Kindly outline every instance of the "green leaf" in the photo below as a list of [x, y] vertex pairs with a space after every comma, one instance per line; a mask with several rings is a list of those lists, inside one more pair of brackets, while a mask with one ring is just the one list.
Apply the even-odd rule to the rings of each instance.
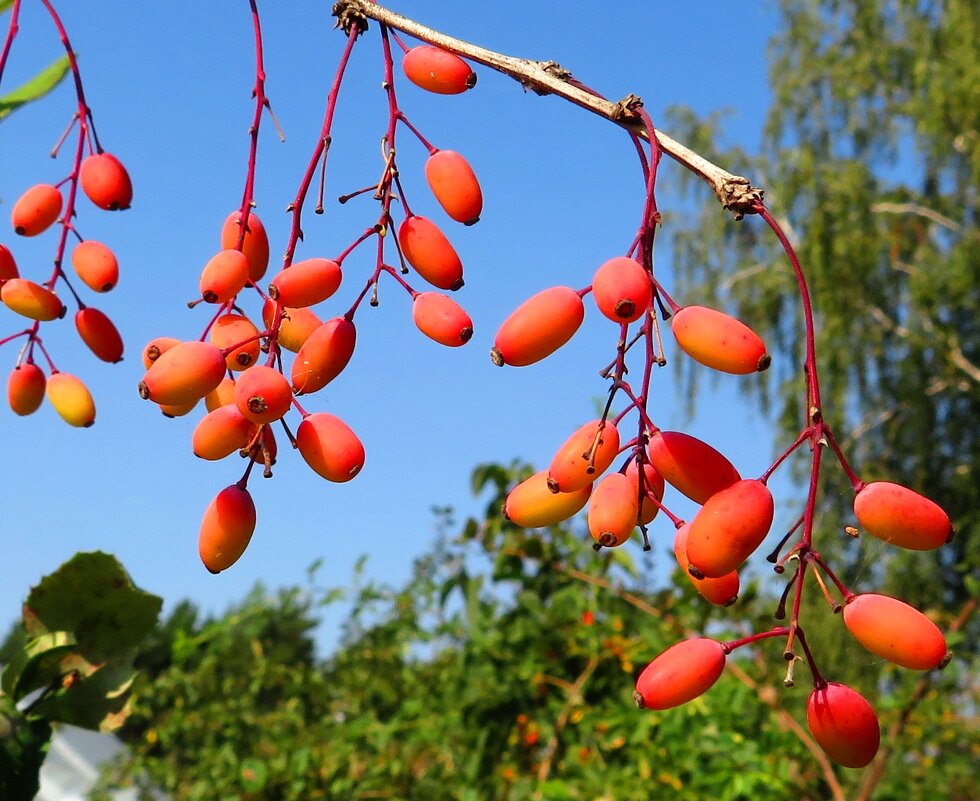
[[242, 761], [240, 769], [240, 778], [243, 789], [247, 792], [260, 792], [264, 787], [268, 777], [268, 772], [265, 763], [255, 758], [248, 758]]
[[0, 13], [6, 10], [12, 6], [14, 0], [0, 0]]
[[122, 725], [129, 713], [129, 691], [137, 672], [129, 665], [108, 665], [94, 670], [90, 675], [73, 682], [35, 704], [32, 709], [32, 714], [43, 716], [49, 720], [73, 725], [92, 730], [107, 732], [116, 730]]
[[34, 690], [46, 686], [62, 674], [61, 661], [75, 646], [75, 639], [67, 632], [55, 632], [30, 639], [20, 651], [16, 653], [6, 666], [0, 678], [0, 689], [17, 702]]
[[51, 91], [59, 84], [69, 71], [70, 63], [67, 55], [61, 57], [25, 83], [6, 95], [0, 97], [0, 121], [21, 106], [38, 99]]

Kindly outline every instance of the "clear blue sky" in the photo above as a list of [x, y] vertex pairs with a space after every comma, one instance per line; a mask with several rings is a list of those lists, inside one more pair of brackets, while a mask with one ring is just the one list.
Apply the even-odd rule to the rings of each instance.
[[[368, 453], [363, 474], [347, 485], [327, 484], [285, 447], [271, 481], [255, 475], [251, 483], [260, 522], [243, 560], [220, 576], [208, 575], [197, 558], [196, 541], [201, 515], [214, 494], [240, 476], [240, 462], [203, 463], [190, 452], [190, 437], [200, 413], [170, 421], [137, 396], [141, 347], [157, 334], [196, 339], [211, 311], [184, 307], [196, 293], [200, 269], [217, 249], [219, 224], [240, 201], [245, 173], [254, 68], [248, 2], [154, 4], [114, 0], [97, 3], [61, 3], [103, 145], [126, 163], [136, 187], [132, 210], [109, 215], [82, 201], [77, 226], [84, 236], [110, 244], [119, 257], [123, 276], [114, 292], [84, 299], [113, 317], [128, 343], [122, 364], [103, 365], [78, 343], [70, 317], [41, 329], [60, 370], [81, 375], [96, 395], [98, 422], [88, 431], [65, 426], [48, 405], [27, 419], [0, 408], [4, 450], [0, 471], [0, 625], [14, 618], [28, 587], [79, 549], [117, 553], [138, 584], [163, 596], [168, 607], [185, 597], [216, 613], [260, 580], [273, 587], [303, 581], [305, 567], [322, 557], [321, 583], [347, 583], [354, 559], [367, 552], [371, 577], [398, 583], [434, 536], [432, 506], [453, 505], [461, 518], [482, 508], [469, 491], [469, 473], [476, 463], [522, 458], [542, 466], [577, 425], [591, 418], [605, 387], [596, 372], [611, 359], [617, 331], [589, 304], [586, 323], [571, 344], [546, 362], [524, 369], [497, 369], [486, 356], [498, 324], [525, 298], [550, 285], [587, 286], [598, 264], [625, 251], [636, 229], [642, 192], [633, 148], [620, 130], [562, 102], [525, 93], [515, 82], [481, 69], [477, 89], [460, 97], [431, 97], [402, 80], [398, 87], [402, 109], [435, 145], [464, 153], [482, 180], [486, 202], [482, 221], [470, 229], [451, 223], [430, 197], [421, 172], [425, 152], [402, 133], [399, 165], [415, 211], [440, 223], [463, 258], [467, 287], [455, 296], [474, 317], [475, 335], [467, 347], [450, 350], [421, 337], [411, 322], [409, 298], [391, 282], [381, 285], [381, 307], [358, 312], [358, 348], [349, 370], [304, 405], [340, 415], [360, 434]], [[768, 102], [764, 54], [776, 18], [769, 4], [638, 0], [609, 3], [603, 19], [594, 3], [509, 0], [472, 4], [417, 0], [389, 5], [419, 21], [502, 52], [558, 62], [611, 98], [640, 94], [656, 123], [671, 104], [684, 103], [702, 113], [730, 107], [729, 140], [754, 149]], [[326, 92], [343, 43], [325, 2], [261, 3], [266, 41], [267, 91], [288, 138], [283, 145], [264, 121], [256, 196], [276, 253], [284, 247], [289, 219], [282, 211], [294, 194], [320, 125]], [[30, 184], [60, 180], [70, 168], [68, 150], [55, 162], [46, 156], [75, 108], [68, 84], [0, 124], [0, 240], [13, 249], [24, 276], [46, 279], [55, 245], [53, 232], [27, 242], [3, 227], [13, 201]], [[770, 425], [736, 395], [741, 378], [704, 381], [696, 418], [688, 419], [674, 371], [661, 373], [653, 415], [662, 428], [682, 428], [722, 448], [746, 476], [762, 473], [777, 447]], [[328, 173], [328, 199], [377, 180], [385, 111], [376, 29], [358, 44], [341, 100]], [[61, 47], [39, 3], [27, 0], [2, 91], [7, 91], [58, 56]], [[337, 255], [376, 215], [376, 206], [364, 199], [310, 218], [297, 258]], [[349, 259], [339, 295], [316, 310], [326, 319], [347, 307], [373, 262], [368, 248]], [[657, 521], [656, 563], [667, 565], [671, 526]], [[658, 247], [658, 277], [672, 287], [669, 249]], [[664, 162], [659, 193], [665, 199], [680, 167]], [[0, 372], [5, 376], [16, 360], [17, 344], [0, 348]], [[23, 325], [13, 314], [0, 308], [0, 337]], [[338, 620], [330, 619], [321, 634], [325, 646], [334, 640]]]

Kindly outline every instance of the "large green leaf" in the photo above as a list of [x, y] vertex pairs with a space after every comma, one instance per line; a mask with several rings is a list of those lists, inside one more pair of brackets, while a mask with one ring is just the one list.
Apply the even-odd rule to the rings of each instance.
[[62, 674], [61, 661], [75, 646], [74, 638], [66, 632], [54, 632], [30, 639], [24, 648], [14, 654], [12, 659], [6, 665], [0, 678], [0, 691], [8, 695], [16, 702], [34, 690], [44, 687]]
[[47, 94], [59, 84], [69, 71], [70, 63], [67, 55], [59, 58], [32, 78], [11, 92], [0, 97], [0, 121], [18, 108]]

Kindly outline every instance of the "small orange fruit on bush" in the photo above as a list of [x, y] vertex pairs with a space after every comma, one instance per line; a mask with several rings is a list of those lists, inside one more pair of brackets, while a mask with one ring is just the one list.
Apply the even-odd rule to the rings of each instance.
[[634, 699], [641, 708], [661, 710], [681, 705], [699, 696], [711, 688], [724, 670], [726, 653], [721, 643], [707, 638], [695, 638], [679, 642], [668, 648], [645, 667], [637, 680]]
[[220, 384], [225, 375], [226, 367], [225, 359], [220, 350], [210, 343], [197, 341], [189, 341], [177, 344], [164, 351], [151, 364], [138, 387], [141, 397], [165, 405], [179, 405], [201, 399]]
[[687, 497], [699, 504], [703, 504], [716, 493], [741, 480], [739, 472], [719, 451], [695, 437], [679, 432], [657, 430], [650, 435], [647, 448], [648, 458], [665, 480]]
[[946, 660], [947, 648], [945, 639], [939, 628], [922, 613], [913, 607], [895, 598], [873, 593], [865, 593], [846, 599], [843, 611], [844, 624], [857, 641], [873, 654], [906, 668], [917, 670], [927, 670], [940, 666]]
[[238, 345], [225, 356], [226, 364], [229, 370], [240, 371], [252, 366], [259, 357], [261, 346], [258, 329], [246, 316], [236, 313], [229, 313], [218, 317], [211, 329], [209, 337], [212, 344], [223, 351]]
[[671, 327], [681, 349], [699, 363], [720, 371], [733, 374], [747, 374], [768, 369], [771, 360], [763, 340], [750, 328], [735, 318], [716, 310], [701, 306], [687, 306], [677, 311], [672, 318]]
[[929, 499], [899, 484], [881, 481], [866, 484], [855, 496], [854, 511], [859, 523], [867, 532], [880, 539], [910, 550], [931, 550], [939, 547], [948, 541], [953, 533], [950, 519], [943, 509]]
[[592, 492], [592, 485], [590, 484], [575, 492], [555, 493], [550, 490], [547, 483], [548, 471], [543, 470], [524, 480], [508, 493], [503, 508], [503, 515], [514, 524], [526, 528], [545, 527], [555, 525], [571, 517], [584, 507]]
[[27, 279], [19, 278], [12, 278], [5, 281], [0, 289], [0, 300], [13, 311], [27, 318], [43, 322], [51, 321], [64, 316], [66, 309], [59, 297], [50, 289]]
[[720, 577], [708, 578], [695, 578], [688, 569], [690, 562], [687, 552], [687, 538], [689, 530], [689, 524], [685, 524], [676, 531], [673, 548], [675, 557], [682, 571], [700, 595], [713, 604], [724, 606], [729, 606], [736, 600], [740, 587], [739, 574], [734, 570]]
[[71, 254], [71, 261], [76, 273], [88, 287], [97, 292], [106, 292], [115, 287], [118, 281], [119, 271], [118, 261], [112, 251], [104, 244], [91, 240], [86, 240], [76, 245]]
[[878, 750], [880, 739], [880, 729], [877, 717], [870, 703], [856, 691], [845, 685], [837, 683], [829, 683], [812, 691], [807, 703], [807, 723], [816, 741], [832, 760], [847, 768], [863, 768], [872, 761]]
[[97, 206], [105, 210], [122, 210], [130, 208], [133, 192], [130, 177], [120, 161], [113, 155], [106, 153], [88, 155], [82, 162], [80, 172], [80, 182], [83, 192]]
[[322, 324], [308, 337], [299, 350], [293, 363], [291, 371], [291, 381], [293, 389], [297, 395], [315, 392], [321, 389], [340, 374], [351, 360], [356, 344], [356, 329], [353, 322], [342, 317], [336, 317]]
[[469, 341], [473, 333], [472, 320], [464, 309], [447, 295], [433, 292], [423, 292], [416, 295], [413, 301], [413, 320], [420, 331], [432, 340], [449, 347], [459, 347]]
[[8, 379], [7, 386], [8, 404], [13, 412], [20, 416], [30, 415], [39, 408], [45, 396], [46, 378], [42, 369], [32, 362], [25, 362], [14, 368]]
[[602, 264], [594, 275], [592, 286], [592, 294], [599, 309], [604, 316], [616, 323], [631, 323], [643, 316], [649, 307], [652, 299], [652, 285], [650, 276], [637, 261], [626, 257], [615, 257]]
[[773, 498], [767, 486], [758, 479], [745, 479], [711, 496], [691, 522], [687, 540], [687, 554], [696, 577], [720, 578], [736, 569], [764, 540], [773, 522], [774, 510]]
[[232, 299], [242, 290], [249, 279], [249, 267], [247, 259], [241, 251], [226, 248], [211, 258], [202, 270], [199, 285], [201, 296], [207, 303], [223, 303]]
[[269, 287], [269, 296], [286, 307], [305, 307], [314, 305], [331, 297], [342, 284], [342, 270], [337, 262], [324, 258], [312, 258], [295, 263], [279, 272], [272, 280]]
[[46, 394], [49, 401], [62, 419], [69, 424], [76, 427], [89, 427], [94, 424], [96, 413], [94, 401], [89, 391], [83, 382], [75, 376], [61, 372], [53, 372], [49, 377], [46, 384]]
[[363, 467], [365, 459], [364, 447], [357, 436], [340, 418], [328, 413], [313, 413], [304, 417], [296, 432], [297, 447], [307, 464], [318, 474], [329, 481], [344, 482], [351, 480]]
[[243, 415], [252, 422], [258, 424], [271, 423], [283, 417], [288, 411], [292, 403], [292, 393], [288, 382], [281, 372], [272, 367], [265, 365], [254, 365], [240, 374], [235, 385], [235, 403]]
[[206, 460], [220, 460], [244, 448], [248, 444], [255, 425], [243, 415], [236, 405], [228, 404], [217, 408], [205, 415], [198, 423], [192, 435], [192, 449], [195, 455]]
[[[323, 322], [313, 311], [307, 308], [292, 308], [286, 307], [284, 311], [284, 316], [279, 329], [278, 343], [282, 348], [294, 352], [298, 352], [309, 337]], [[264, 303], [262, 312], [263, 322], [267, 329], [271, 329], [274, 323], [276, 301], [269, 300]]]
[[122, 360], [124, 348], [123, 340], [116, 327], [109, 317], [99, 310], [91, 307], [85, 307], [76, 313], [74, 323], [81, 338], [96, 357], [103, 361], [110, 363], [116, 363]]
[[154, 338], [144, 348], [141, 355], [144, 368], [148, 369], [162, 354], [171, 348], [181, 343], [180, 339], [163, 336]]
[[526, 366], [544, 359], [566, 343], [576, 333], [584, 318], [584, 305], [578, 293], [571, 288], [560, 286], [541, 291], [523, 303], [506, 319], [497, 332], [491, 354], [492, 361], [498, 365]]
[[587, 518], [589, 531], [594, 540], [604, 547], [616, 547], [627, 541], [636, 525], [639, 509], [639, 499], [633, 482], [622, 473], [612, 473], [599, 481], [594, 487], [589, 503], [589, 509]]
[[6, 280], [19, 277], [19, 272], [13, 255], [9, 249], [0, 243], [0, 287]]
[[478, 181], [468, 162], [458, 153], [448, 150], [438, 150], [427, 159], [425, 166], [426, 179], [437, 201], [451, 218], [466, 225], [471, 225], [477, 222], [482, 212], [483, 202], [482, 192]]
[[253, 534], [256, 523], [256, 513], [254, 503], [247, 489], [234, 484], [221, 491], [209, 505], [204, 515], [199, 536], [199, 555], [206, 568], [212, 573], [218, 573], [234, 564], [245, 551]]
[[467, 62], [452, 53], [441, 48], [430, 45], [419, 45], [409, 50], [403, 61], [403, 70], [411, 82], [423, 89], [438, 94], [459, 94], [475, 86], [478, 78]]
[[25, 191], [15, 203], [11, 213], [11, 219], [14, 231], [19, 235], [31, 237], [41, 233], [57, 220], [62, 210], [63, 200], [61, 193], [55, 186], [47, 184], [38, 184]]
[[457, 252], [439, 228], [427, 218], [415, 215], [406, 218], [398, 230], [398, 243], [405, 258], [423, 279], [437, 288], [454, 291], [463, 286], [463, 268]]
[[[249, 268], [249, 279], [253, 282], [259, 281], [264, 275], [268, 267], [270, 255], [270, 248], [268, 235], [261, 221], [254, 211], [249, 211], [245, 236], [241, 249], [247, 259]], [[236, 210], [227, 217], [222, 227], [220, 237], [220, 245], [222, 249], [237, 249], [241, 230], [241, 212]]]
[[561, 447], [552, 460], [548, 472], [548, 484], [553, 492], [574, 492], [592, 484], [609, 467], [619, 450], [619, 434], [615, 425], [610, 421], [595, 420], [581, 426]]

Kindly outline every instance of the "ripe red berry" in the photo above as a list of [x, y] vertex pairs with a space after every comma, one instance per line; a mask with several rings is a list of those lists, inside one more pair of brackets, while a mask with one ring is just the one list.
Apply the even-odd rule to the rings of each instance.
[[463, 308], [447, 295], [433, 292], [424, 292], [416, 295], [413, 301], [413, 320], [420, 331], [432, 340], [448, 347], [459, 347], [469, 341], [473, 333], [472, 320]]
[[617, 257], [607, 261], [599, 267], [593, 278], [592, 293], [600, 312], [615, 323], [630, 323], [642, 317], [649, 307], [652, 299], [652, 284], [650, 276], [639, 263], [632, 259], [624, 257]]
[[604, 473], [618, 453], [620, 438], [616, 427], [611, 421], [594, 420], [580, 427], [561, 447], [552, 460], [548, 472], [548, 484], [553, 492], [574, 492], [590, 485]]
[[8, 404], [14, 413], [21, 416], [30, 415], [39, 408], [45, 396], [46, 378], [44, 372], [34, 362], [24, 362], [13, 370], [8, 378], [7, 389]]
[[687, 554], [696, 577], [719, 578], [736, 569], [764, 540], [773, 522], [774, 510], [773, 497], [764, 483], [756, 479], [747, 479], [738, 482], [712, 496], [704, 505], [691, 522], [687, 540]]
[[587, 520], [590, 533], [595, 541], [604, 547], [615, 547], [627, 542], [636, 525], [639, 509], [639, 498], [634, 484], [626, 475], [619, 473], [612, 473], [599, 481], [595, 486], [590, 499]]
[[854, 511], [861, 526], [869, 533], [878, 538], [904, 548], [915, 550], [928, 550], [940, 547], [952, 537], [952, 524], [947, 514], [931, 500], [903, 486], [889, 482], [872, 482], [864, 486], [855, 496]]
[[209, 303], [225, 303], [236, 296], [249, 280], [249, 265], [246, 256], [240, 251], [233, 249], [225, 249], [218, 253], [208, 261], [202, 271], [199, 286], [202, 298]]
[[305, 416], [296, 433], [297, 447], [306, 462], [315, 472], [329, 481], [338, 482], [346, 482], [355, 477], [363, 467], [365, 459], [364, 447], [356, 435], [341, 419], [329, 413], [315, 413]]
[[340, 286], [342, 279], [341, 267], [335, 261], [323, 258], [312, 258], [295, 263], [278, 273], [272, 280], [269, 287], [269, 296], [287, 307], [305, 307], [314, 305], [331, 297]]
[[[261, 221], [254, 211], [249, 211], [244, 240], [241, 249], [247, 259], [249, 268], [249, 279], [253, 282], [259, 281], [264, 275], [268, 267], [270, 255], [270, 248], [268, 235]], [[241, 213], [236, 210], [227, 217], [222, 227], [220, 235], [220, 245], [222, 249], [237, 249], [241, 230]]]
[[80, 172], [80, 183], [84, 193], [98, 207], [107, 210], [122, 210], [130, 208], [133, 192], [130, 177], [120, 161], [113, 155], [106, 153], [88, 155], [82, 162]]
[[266, 365], [254, 365], [241, 373], [238, 377], [235, 386], [235, 403], [245, 417], [256, 424], [264, 424], [273, 422], [283, 417], [292, 405], [292, 392], [289, 384], [284, 375], [274, 368]]
[[699, 504], [704, 504], [713, 495], [739, 481], [741, 477], [735, 467], [719, 452], [699, 439], [684, 433], [658, 430], [650, 435], [648, 446], [648, 458], [665, 480], [687, 497]]
[[209, 337], [212, 344], [223, 351], [228, 351], [225, 358], [228, 369], [234, 371], [242, 371], [255, 364], [259, 357], [261, 349], [260, 333], [257, 328], [246, 316], [236, 313], [228, 313], [217, 318], [212, 326]]
[[844, 623], [854, 638], [870, 652], [903, 667], [916, 670], [927, 670], [940, 666], [947, 658], [947, 645], [942, 632], [930, 619], [913, 607], [895, 598], [878, 594], [866, 593], [850, 597], [845, 603], [843, 614]]
[[739, 574], [734, 570], [722, 576], [713, 578], [697, 578], [692, 576], [688, 568], [690, 562], [687, 552], [687, 538], [691, 525], [687, 524], [676, 530], [673, 549], [675, 557], [682, 571], [700, 595], [713, 604], [724, 606], [729, 606], [736, 600], [740, 587]]
[[767, 369], [771, 361], [763, 340], [747, 326], [735, 318], [713, 309], [700, 306], [688, 306], [677, 311], [672, 318], [671, 326], [680, 348], [692, 358], [704, 365], [723, 372], [734, 374], [748, 374]]
[[482, 192], [478, 181], [468, 162], [458, 153], [448, 150], [439, 150], [427, 159], [425, 167], [426, 180], [440, 205], [453, 220], [468, 225], [478, 222], [483, 206]]
[[14, 231], [19, 235], [31, 237], [41, 233], [57, 220], [61, 212], [63, 201], [61, 193], [55, 186], [46, 184], [38, 184], [26, 190], [16, 202], [11, 213], [11, 219]]
[[678, 706], [703, 694], [717, 681], [724, 669], [726, 654], [722, 644], [709, 638], [694, 638], [677, 643], [663, 652], [644, 668], [637, 680], [634, 699], [641, 708], [660, 710]]
[[420, 87], [436, 94], [459, 94], [475, 86], [477, 77], [468, 64], [456, 55], [432, 45], [419, 45], [406, 53], [403, 63], [404, 72], [411, 82]]
[[880, 727], [875, 713], [869, 702], [853, 689], [838, 683], [830, 683], [811, 691], [807, 706], [807, 723], [816, 741], [832, 760], [845, 767], [852, 768], [862, 768], [869, 764], [877, 753], [880, 740]]
[[72, 265], [81, 280], [95, 292], [106, 292], [112, 289], [118, 283], [119, 269], [117, 259], [111, 250], [103, 244], [92, 240], [87, 240], [76, 245], [71, 254]]
[[463, 286], [463, 268], [458, 255], [449, 241], [437, 226], [428, 219], [414, 214], [407, 218], [400, 226], [398, 232], [398, 241], [404, 257], [423, 279], [437, 288], [454, 291]]
[[0, 243], [0, 288], [4, 282], [10, 279], [19, 277], [19, 272], [13, 255], [9, 249]]
[[226, 361], [220, 350], [210, 343], [197, 341], [180, 342], [162, 352], [151, 364], [138, 387], [140, 397], [163, 405], [176, 406], [201, 399], [220, 384], [226, 373]]
[[312, 393], [321, 389], [338, 376], [345, 368], [352, 357], [356, 343], [356, 329], [353, 322], [342, 317], [338, 317], [325, 322], [314, 330], [299, 349], [291, 369], [291, 382], [293, 389], [297, 395]]
[[11, 278], [4, 282], [0, 290], [0, 300], [13, 311], [27, 318], [43, 322], [51, 321], [63, 317], [66, 310], [64, 305], [58, 296], [50, 289], [27, 279], [19, 278]]
[[558, 524], [580, 511], [589, 499], [592, 489], [591, 483], [574, 492], [553, 493], [547, 485], [548, 471], [544, 470], [533, 475], [519, 484], [507, 495], [503, 508], [503, 515], [516, 525], [526, 528], [544, 527]]
[[584, 318], [584, 305], [578, 293], [571, 288], [561, 286], [550, 288], [536, 294], [522, 304], [506, 319], [497, 332], [491, 354], [492, 361], [498, 365], [527, 366], [547, 357], [567, 342], [579, 328]]
[[96, 357], [103, 361], [110, 363], [117, 363], [123, 359], [124, 343], [118, 330], [109, 317], [99, 310], [91, 307], [85, 307], [76, 313], [74, 323], [81, 338]]
[[248, 490], [234, 484], [222, 490], [209, 505], [203, 517], [199, 537], [199, 555], [206, 568], [212, 573], [218, 573], [234, 564], [244, 552], [253, 534], [256, 522], [256, 513], [254, 504]]

